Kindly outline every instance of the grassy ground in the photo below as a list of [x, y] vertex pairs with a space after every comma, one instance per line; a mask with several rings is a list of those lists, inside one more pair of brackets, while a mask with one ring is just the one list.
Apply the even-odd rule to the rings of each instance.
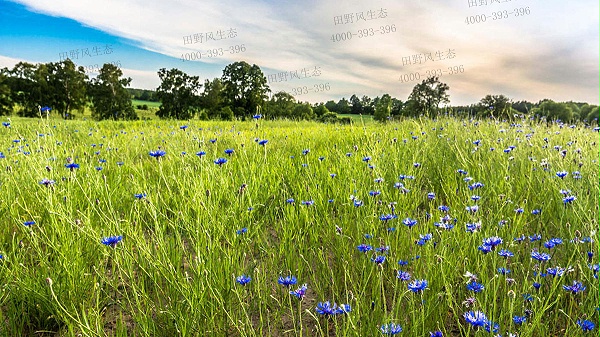
[[[181, 123], [170, 121], [109, 122], [12, 119], [10, 127], [0, 127], [0, 281], [0, 336], [378, 336], [381, 324], [399, 323], [405, 336], [426, 336], [438, 330], [445, 336], [481, 336], [490, 334], [470, 324], [463, 315], [472, 310], [485, 312], [490, 330], [497, 322], [499, 334], [517, 333], [521, 336], [584, 336], [577, 321], [598, 323], [598, 133], [588, 128], [509, 124], [443, 119], [381, 124], [328, 125], [309, 122], [199, 122]], [[348, 305], [347, 313], [325, 316], [315, 309], [324, 300]], [[278, 283], [278, 277], [295, 276], [297, 283], [286, 287]], [[302, 301], [289, 293], [304, 284], [308, 287]], [[235, 280], [245, 274], [252, 279], [244, 286]], [[149, 156], [149, 151], [165, 150], [163, 157]], [[422, 292], [414, 280], [428, 281]], [[516, 324], [513, 316], [525, 316], [525, 323]], [[515, 254], [506, 258], [498, 254], [503, 249]], [[587, 288], [568, 288], [578, 281]], [[219, 157], [227, 160], [222, 165], [214, 164]], [[65, 167], [75, 162], [80, 168]], [[568, 172], [562, 179], [556, 173]]]

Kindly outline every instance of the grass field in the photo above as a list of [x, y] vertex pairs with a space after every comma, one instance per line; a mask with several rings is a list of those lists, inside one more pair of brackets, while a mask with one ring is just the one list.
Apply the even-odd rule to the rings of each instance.
[[514, 125], [489, 121], [413, 120], [383, 125], [373, 123], [336, 126], [309, 122], [200, 122], [148, 121], [122, 122], [64, 121], [14, 118], [0, 129], [0, 336], [364, 336], [397, 335], [408, 336], [488, 336], [492, 330], [503, 336], [597, 336], [599, 294], [598, 279], [598, 132], [581, 126], [544, 126], [522, 121]]

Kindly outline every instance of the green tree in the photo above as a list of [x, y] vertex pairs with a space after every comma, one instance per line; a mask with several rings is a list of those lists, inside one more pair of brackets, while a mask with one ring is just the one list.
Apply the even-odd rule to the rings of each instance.
[[90, 81], [88, 90], [93, 104], [92, 109], [92, 117], [98, 120], [112, 119], [117, 120], [121, 119], [126, 120], [138, 119], [131, 101], [131, 97], [126, 88], [131, 82], [131, 78], [121, 78], [123, 72], [113, 64], [105, 63], [96, 78]]
[[402, 101], [396, 98], [392, 98], [391, 115], [394, 116], [399, 116], [402, 114], [402, 110], [404, 105]]
[[546, 117], [547, 120], [560, 120], [564, 122], [570, 122], [573, 118], [573, 112], [569, 106], [565, 103], [558, 103], [551, 100], [543, 100], [538, 107], [533, 109], [532, 113], [537, 115]]
[[296, 100], [291, 94], [281, 91], [274, 94], [268, 102], [267, 105], [267, 110], [266, 110], [268, 117], [273, 118], [288, 118], [292, 117], [292, 112], [296, 105]]
[[314, 113], [312, 108], [309, 103], [297, 103], [292, 112], [292, 118], [298, 120], [311, 120], [315, 118], [315, 113]]
[[349, 114], [351, 111], [351, 107], [349, 103], [349, 101], [344, 98], [342, 98], [342, 99], [338, 101], [336, 111], [334, 111], [340, 114]]
[[159, 109], [155, 114], [161, 118], [173, 118], [183, 120], [192, 118], [198, 110], [200, 105], [200, 98], [199, 93], [202, 86], [198, 76], [190, 76], [178, 69], [167, 70], [163, 68], [157, 71], [162, 84], [157, 88], [156, 93], [161, 102]]
[[[8, 76], [5, 75], [3, 71], [0, 74], [0, 116], [8, 115], [12, 114], [14, 104], [11, 98], [11, 92], [10, 87], [7, 82], [8, 82]], [[7, 71], [7, 69], [2, 69]]]
[[413, 102], [408, 107], [414, 110], [409, 114], [418, 115], [422, 114], [429, 117], [433, 118], [437, 116], [439, 107], [440, 104], [449, 102], [449, 97], [448, 93], [449, 87], [447, 84], [440, 82], [438, 76], [430, 76], [419, 84], [416, 84], [408, 98], [408, 100]]
[[40, 73], [36, 73], [37, 66], [33, 64], [25, 62], [19, 62], [10, 70], [8, 79], [6, 80], [7, 84], [10, 88], [11, 100], [18, 105], [17, 115], [24, 117], [40, 117], [39, 113], [41, 105], [45, 105], [41, 98], [42, 94], [42, 89], [37, 80]]
[[375, 107], [372, 99], [369, 97], [365, 95], [363, 95], [363, 96], [361, 99], [361, 103], [363, 110], [363, 114], [369, 115], [373, 115], [374, 113], [374, 107]]
[[511, 109], [511, 100], [507, 97], [503, 95], [489, 95], [489, 94], [480, 100], [479, 105], [479, 115], [486, 117], [490, 116], [494, 118], [512, 118]]
[[350, 98], [351, 109], [351, 113], [354, 114], [362, 114], [363, 112], [363, 106], [361, 101], [358, 97], [357, 95], [353, 94]]
[[86, 91], [88, 78], [82, 66], [76, 69], [75, 65], [69, 58], [61, 62], [48, 64], [48, 69], [47, 82], [46, 86], [52, 95], [45, 104], [50, 106], [64, 118], [68, 117], [72, 110], [76, 110], [83, 111], [87, 103], [87, 95]]
[[262, 107], [267, 99], [270, 91], [266, 78], [260, 68], [256, 64], [251, 65], [244, 61], [239, 61], [226, 66], [221, 79], [225, 87], [224, 93], [226, 104], [233, 108], [236, 117], [244, 117], [255, 113], [258, 107]]
[[[221, 115], [221, 110], [224, 106], [225, 100], [223, 89], [224, 91], [224, 86], [219, 78], [215, 78], [211, 81], [205, 79], [204, 90], [200, 96], [200, 107], [206, 111], [208, 117], [212, 119]], [[234, 112], [230, 109], [229, 110], [232, 111], [232, 117]]]
[[325, 103], [325, 107], [331, 112], [338, 112], [337, 103], [335, 101], [331, 100], [330, 100]]
[[331, 113], [323, 103], [321, 103], [319, 104], [314, 106], [313, 109], [314, 112], [317, 117], [321, 117], [327, 114]]
[[223, 120], [233, 120], [234, 118], [234, 114], [230, 107], [228, 106], [224, 106], [226, 107], [221, 108], [220, 113], [220, 119]]
[[392, 99], [390, 95], [388, 94], [384, 94], [378, 101], [376, 106], [375, 109], [374, 116], [374, 120], [382, 122], [386, 122], [389, 118], [391, 113], [392, 105]]

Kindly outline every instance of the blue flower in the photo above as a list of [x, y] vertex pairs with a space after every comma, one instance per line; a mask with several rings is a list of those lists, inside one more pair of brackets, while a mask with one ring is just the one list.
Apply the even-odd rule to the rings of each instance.
[[409, 281], [411, 278], [411, 274], [409, 272], [403, 271], [398, 271], [397, 274], [397, 278], [401, 280], [402, 281]]
[[236, 231], [236, 234], [239, 235], [245, 234], [247, 232], [247, 228], [245, 227], [243, 228], [242, 228]]
[[512, 252], [505, 249], [503, 249], [499, 251], [498, 254], [499, 255], [506, 258], [514, 256], [514, 252], [513, 254]]
[[512, 271], [503, 267], [499, 267], [497, 270], [500, 274], [505, 275], [510, 273]]
[[150, 150], [149, 155], [156, 158], [157, 159], [166, 155], [166, 151], [160, 149], [155, 151], [151, 151]]
[[472, 291], [476, 293], [481, 292], [483, 289], [484, 291], [484, 286], [481, 284], [474, 281], [471, 282], [466, 285], [467, 290]]
[[257, 120], [262, 118], [264, 116], [260, 114], [255, 114], [257, 115], [253, 115], [253, 119], [256, 119]]
[[449, 207], [444, 205], [440, 205], [438, 208], [438, 210], [442, 211], [443, 212], [448, 212], [450, 208]]
[[317, 305], [316, 310], [319, 314], [327, 316], [333, 316], [339, 314], [348, 313], [351, 309], [349, 304], [342, 304], [342, 305], [338, 307], [339, 306], [335, 303], [332, 304], [328, 301], [324, 302], [319, 302]]
[[285, 276], [287, 277], [280, 276], [278, 279], [278, 283], [286, 287], [290, 287], [289, 286], [297, 283], [297, 281], [296, 277], [292, 276]]
[[220, 166], [221, 166], [227, 162], [227, 159], [225, 158], [219, 158], [215, 160], [214, 163]]
[[430, 200], [434, 200], [436, 195], [435, 194], [434, 192], [429, 192], [427, 195], [428, 199]]
[[566, 269], [564, 268], [559, 267], [556, 267], [552, 268], [547, 268], [547, 274], [553, 276], [553, 277], [562, 276], [566, 271]]
[[389, 324], [385, 324], [381, 325], [380, 330], [382, 334], [390, 336], [395, 335], [401, 332], [402, 332], [402, 328], [399, 324], [397, 325], [393, 323], [387, 323]]
[[301, 204], [306, 206], [310, 206], [314, 205], [314, 201], [313, 200], [310, 200], [306, 201], [301, 201]]
[[44, 185], [47, 187], [48, 187], [54, 184], [55, 182], [56, 181], [49, 179], [45, 178], [43, 179], [38, 183]]
[[80, 165], [75, 163], [67, 163], [69, 164], [65, 164], [65, 167], [71, 170], [72, 172], [75, 169], [79, 169], [80, 167]]
[[563, 199], [563, 203], [565, 204], [570, 203], [577, 199], [576, 196], [568, 196], [564, 198]]
[[286, 203], [291, 204], [292, 204], [296, 201], [292, 198], [290, 198], [286, 200]]
[[37, 222], [33, 221], [25, 221], [23, 224], [24, 226], [29, 227], [35, 224]]
[[105, 245], [110, 246], [114, 248], [121, 240], [122, 242], [122, 236], [109, 236], [111, 237], [106, 237], [102, 238], [101, 243]]
[[484, 187], [484, 184], [480, 182], [477, 182], [473, 184], [468, 186], [470, 190], [472, 190]]
[[303, 299], [306, 293], [307, 289], [307, 284], [305, 284], [296, 290], [292, 291], [290, 291], [290, 294], [295, 296], [299, 299]]
[[531, 257], [539, 261], [545, 262], [546, 261], [550, 260], [551, 256], [549, 254], [543, 253], [539, 253], [539, 252], [534, 250], [531, 254]]
[[484, 326], [485, 330], [488, 332], [490, 332], [497, 333], [499, 329], [499, 324], [488, 320]]
[[224, 153], [230, 156], [234, 153], [234, 149], [227, 149], [223, 152], [226, 152]]
[[540, 234], [536, 234], [529, 236], [530, 243], [531, 242], [533, 242], [541, 240], [541, 238], [542, 238]]
[[147, 197], [147, 194], [145, 193], [142, 193], [138, 194], [134, 194], [134, 197], [137, 199], [142, 199]]
[[465, 208], [468, 212], [475, 213], [478, 211], [479, 207], [478, 205], [474, 205], [472, 206], [468, 206]]
[[251, 277], [249, 276], [243, 275], [236, 277], [236, 282], [243, 286], [250, 282], [251, 281]]
[[264, 139], [259, 141], [258, 140], [258, 144], [262, 146], [265, 146], [268, 142], [268, 140]]
[[570, 286], [563, 285], [563, 289], [567, 291], [569, 291], [573, 294], [576, 294], [585, 290], [587, 288], [583, 284], [577, 281], [573, 281], [573, 284]]
[[411, 228], [417, 224], [417, 220], [415, 219], [407, 218], [402, 221], [404, 225], [405, 225], [410, 228]]
[[581, 320], [581, 319], [577, 321], [577, 324], [581, 327], [582, 331], [584, 331], [585, 332], [594, 330], [595, 326], [595, 325], [592, 321], [588, 320]]
[[431, 337], [443, 337], [443, 335], [441, 331], [436, 331], [434, 332], [429, 332], [430, 336]]
[[369, 195], [373, 197], [380, 195], [382, 193], [379, 191], [369, 191]]
[[408, 289], [416, 293], [421, 292], [427, 288], [428, 284], [427, 280], [422, 279], [424, 280], [414, 280], [410, 283], [408, 285]]
[[382, 221], [388, 221], [397, 218], [397, 215], [393, 214], [385, 214], [383, 215], [382, 215], [378, 218]]
[[376, 256], [373, 258], [371, 258], [371, 262], [372, 261], [379, 265], [383, 264], [386, 258], [384, 255], [379, 255], [381, 256]]
[[477, 222], [479, 223], [467, 223], [466, 226], [466, 231], [472, 233], [480, 229], [481, 227], [481, 223]]
[[369, 162], [371, 159], [371, 157], [369, 156], [365, 156], [367, 157], [363, 157], [362, 161], [365, 162]]
[[206, 152], [204, 151], [200, 151], [195, 154], [199, 157], [203, 157], [202, 156], [206, 155]]
[[310, 149], [306, 149], [302, 151], [303, 156], [304, 155], [307, 155], [310, 151]]
[[468, 323], [469, 323], [475, 327], [484, 327], [488, 322], [488, 320], [486, 316], [483, 312], [479, 311], [470, 311], [465, 313], [464, 312], [463, 316], [467, 322]]
[[502, 244], [503, 241], [502, 238], [496, 236], [494, 237], [487, 238], [483, 240], [483, 245], [487, 245], [492, 247], [492, 248], [500, 244]]
[[563, 178], [567, 176], [568, 174], [568, 172], [564, 171], [558, 171], [560, 172], [556, 172], [556, 174], [558, 177], [562, 179]]
[[3, 126], [8, 128], [9, 126], [10, 128], [10, 123], [8, 122], [2, 122], [2, 124]]

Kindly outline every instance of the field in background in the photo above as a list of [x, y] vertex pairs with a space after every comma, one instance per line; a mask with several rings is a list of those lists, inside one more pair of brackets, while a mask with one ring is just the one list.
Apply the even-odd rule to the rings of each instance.
[[[12, 118], [9, 126], [0, 126], [0, 190], [0, 335], [93, 336], [379, 336], [381, 324], [401, 324], [404, 336], [427, 336], [438, 330], [445, 336], [487, 336], [486, 328], [502, 334], [517, 333], [521, 336], [584, 336], [578, 323], [588, 319], [598, 325], [598, 133], [589, 128], [530, 124], [527, 120], [512, 125], [487, 121], [415, 120], [387, 124], [361, 123], [354, 117], [354, 125], [329, 125], [311, 122], [206, 122], [146, 121], [124, 122], [67, 121]], [[316, 310], [319, 301], [350, 305], [327, 318]], [[488, 325], [475, 328], [464, 317], [470, 311], [481, 311], [488, 317]], [[295, 276], [297, 282], [286, 287], [278, 282], [278, 277]], [[305, 284], [307, 289], [302, 299], [290, 294]], [[242, 275], [251, 277], [243, 286]], [[525, 319], [517, 325], [515, 315]]]

